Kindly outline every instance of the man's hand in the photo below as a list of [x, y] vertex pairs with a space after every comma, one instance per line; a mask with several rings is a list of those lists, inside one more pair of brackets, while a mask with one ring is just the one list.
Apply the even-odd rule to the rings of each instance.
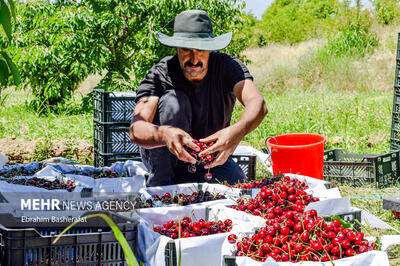
[[211, 168], [220, 165], [224, 164], [237, 147], [244, 136], [242, 132], [234, 125], [233, 125], [218, 131], [210, 136], [199, 140], [201, 142], [207, 143], [215, 141], [213, 145], [199, 154], [200, 156], [204, 156], [208, 154], [211, 154], [218, 151], [218, 155], [212, 163], [205, 165], [205, 168]]
[[159, 129], [161, 133], [162, 139], [165, 143], [170, 152], [174, 154], [179, 160], [195, 164], [196, 160], [189, 154], [185, 148], [187, 146], [192, 149], [198, 152], [201, 149], [197, 145], [193, 143], [193, 139], [188, 133], [181, 129], [170, 126], [160, 126]]
[[209, 168], [224, 164], [228, 158], [234, 151], [244, 136], [256, 128], [261, 122], [267, 113], [268, 111], [266, 107], [264, 98], [258, 89], [257, 89], [252, 80], [247, 79], [238, 82], [234, 87], [234, 93], [237, 98], [245, 107], [239, 120], [235, 124], [221, 130], [206, 138], [198, 140], [206, 143], [216, 141], [214, 145], [200, 153], [200, 156], [217, 152], [219, 153], [216, 159], [211, 163], [205, 166], [205, 168]]

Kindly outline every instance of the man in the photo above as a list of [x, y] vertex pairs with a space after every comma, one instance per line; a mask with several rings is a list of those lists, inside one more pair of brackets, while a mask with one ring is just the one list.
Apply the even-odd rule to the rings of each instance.
[[[227, 182], [232, 184], [242, 181], [245, 177], [239, 166], [232, 160], [231, 155], [244, 136], [256, 128], [267, 114], [267, 110], [263, 96], [255, 86], [252, 77], [244, 64], [234, 57], [217, 51], [224, 48], [231, 42], [232, 32], [216, 37], [212, 34], [211, 20], [205, 11], [197, 10], [187, 10], [175, 16], [173, 37], [157, 32], [157, 38], [163, 45], [176, 48], [177, 54], [163, 59], [151, 69], [141, 83], [137, 91], [136, 105], [130, 129], [130, 139], [141, 147], [141, 157], [151, 173], [146, 185], [153, 186], [192, 182], [204, 182], [204, 176], [209, 170], [212, 175], [212, 182]], [[218, 155], [215, 160], [205, 166], [197, 165], [194, 173], [188, 172], [188, 166], [197, 162], [184, 147], [199, 151], [199, 147], [193, 143], [193, 138], [205, 143], [216, 142], [211, 147], [203, 151], [198, 155], [203, 156], [217, 152]], [[238, 122], [230, 126], [231, 117], [236, 98], [245, 106]]]

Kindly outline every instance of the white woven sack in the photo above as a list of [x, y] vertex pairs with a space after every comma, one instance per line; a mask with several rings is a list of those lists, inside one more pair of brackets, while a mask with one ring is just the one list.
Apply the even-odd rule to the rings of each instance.
[[[206, 207], [187, 208], [178, 210], [172, 208], [164, 208], [156, 215], [152, 214], [147, 216], [142, 214], [138, 232], [138, 253], [140, 260], [144, 262], [144, 265], [148, 265], [161, 266], [165, 265], [165, 248], [168, 242], [172, 239], [155, 232], [152, 230], [153, 224], [161, 225], [170, 220], [176, 220], [187, 216], [193, 219], [198, 220], [205, 217], [205, 213]], [[233, 227], [231, 232], [206, 236], [202, 236], [178, 239], [174, 240], [178, 256], [180, 249], [182, 260], [181, 265], [190, 265], [192, 266], [199, 265], [219, 266], [221, 255], [220, 253], [222, 244], [229, 234], [241, 232], [250, 232], [252, 229], [252, 225], [241, 220], [237, 220], [236, 217], [232, 217]], [[223, 207], [219, 208], [215, 206], [211, 206], [210, 215], [210, 220], [221, 219], [220, 217], [227, 217], [227, 214], [223, 214]]]

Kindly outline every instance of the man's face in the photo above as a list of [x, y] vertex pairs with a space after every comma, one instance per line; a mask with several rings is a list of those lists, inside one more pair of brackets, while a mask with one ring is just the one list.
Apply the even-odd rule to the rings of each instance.
[[181, 68], [185, 77], [191, 82], [199, 81], [203, 79], [207, 72], [208, 68], [208, 63], [210, 51], [205, 51], [192, 49], [182, 48], [177, 48], [177, 53], [179, 60]]

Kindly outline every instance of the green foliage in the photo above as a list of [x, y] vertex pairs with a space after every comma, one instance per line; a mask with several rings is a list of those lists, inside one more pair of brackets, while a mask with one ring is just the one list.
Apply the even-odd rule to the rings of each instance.
[[[260, 21], [255, 18], [252, 14], [247, 14], [243, 15], [246, 22], [242, 27], [241, 33], [240, 31], [239, 34], [240, 39], [246, 40], [251, 46], [260, 46], [266, 45], [262, 42], [264, 41], [263, 32], [260, 26], [259, 27]], [[258, 43], [263, 43], [262, 45]]]
[[7, 83], [9, 75], [8, 65], [7, 65], [6, 61], [2, 60], [1, 58], [0, 60], [0, 83], [4, 84]]
[[331, 31], [335, 26], [335, 20], [339, 13], [341, 6], [340, 1], [336, 0], [330, 0], [326, 1], [320, 0], [275, 0], [262, 16], [262, 22], [256, 28], [257, 41], [258, 45], [265, 45], [272, 42], [284, 43], [288, 42], [291, 44], [316, 37]]
[[[165, 56], [174, 53], [174, 50], [163, 46], [156, 40], [155, 33], [160, 30], [180, 12], [184, 10], [198, 8], [207, 10], [212, 18], [216, 35], [232, 30], [235, 37], [230, 46], [224, 50], [237, 56], [247, 47], [247, 38], [240, 38], [238, 33], [246, 22], [242, 13], [243, 6], [240, 0], [221, 1], [217, 0], [198, 1], [190, 0], [166, 0], [162, 1], [152, 0], [131, 0], [127, 1], [115, 0], [89, 0], [80, 2], [66, 1], [62, 4], [38, 1], [19, 4], [19, 16], [16, 25], [18, 38], [14, 42], [16, 58], [21, 69], [25, 85], [30, 85], [35, 98], [31, 105], [38, 111], [49, 110], [53, 111], [72, 95], [78, 84], [90, 74], [106, 72], [105, 76], [98, 86], [106, 90], [134, 90], [152, 65]], [[171, 33], [171, 29], [167, 28], [163, 30]]]
[[398, 0], [372, 0], [373, 4], [375, 8], [375, 16], [378, 22], [382, 24], [387, 25], [392, 23], [397, 19], [400, 17], [400, 5]]
[[13, 38], [12, 37], [11, 34], [12, 30], [11, 25], [11, 16], [9, 8], [7, 4], [3, 1], [0, 1], [0, 11], [1, 13], [0, 20], [2, 24], [3, 29], [9, 39]]
[[321, 54], [326, 57], [335, 56], [342, 56], [346, 55], [355, 56], [363, 56], [370, 51], [379, 44], [377, 38], [374, 34], [368, 32], [368, 28], [358, 23], [351, 23], [346, 27], [342, 28], [333, 38], [328, 38], [328, 44], [320, 50]]
[[50, 139], [46, 137], [47, 138], [42, 139], [37, 142], [35, 147], [34, 150], [33, 161], [41, 161], [43, 160], [51, 157], [51, 148], [52, 144]]
[[[0, 59], [0, 95], [2, 90], [8, 83], [9, 77], [12, 73], [14, 80], [14, 84], [19, 84], [20, 80], [19, 74], [18, 70], [5, 50], [7, 48], [9, 40], [12, 40], [12, 35], [11, 14], [15, 18], [15, 5], [13, 0], [8, 0], [9, 7], [4, 0], [0, 0], [0, 22], [5, 33], [7, 37], [7, 40], [0, 43], [0, 54], [3, 59]], [[10, 12], [11, 8], [11, 13]]]

